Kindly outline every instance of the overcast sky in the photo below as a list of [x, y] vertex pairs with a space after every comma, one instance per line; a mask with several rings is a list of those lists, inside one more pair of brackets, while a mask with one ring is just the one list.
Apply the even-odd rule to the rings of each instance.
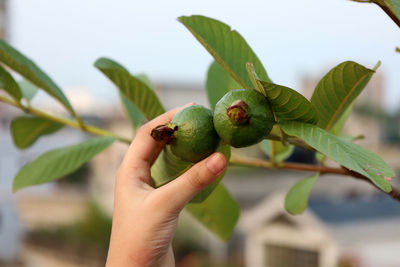
[[200, 1], [178, 0], [161, 1], [97, 0], [10, 0], [10, 42], [33, 59], [63, 87], [87, 87], [101, 97], [115, 97], [110, 83], [91, 65], [100, 56], [109, 56], [125, 65], [132, 73], [145, 72], [155, 81], [179, 81], [204, 83], [206, 72], [211, 58], [192, 36], [176, 19], [180, 15], [202, 14], [224, 21], [242, 34], [262, 61], [272, 80], [276, 83], [299, 89], [303, 75], [322, 77], [328, 69], [346, 60], [353, 60], [372, 68], [379, 59], [383, 62], [379, 71], [385, 74], [387, 90], [386, 101], [391, 110], [400, 105], [400, 55], [394, 52], [395, 46], [400, 46], [400, 30], [376, 5], [355, 3], [347, 0], [288, 0], [284, 1], [260, 0], [235, 1], [231, 0], [204, 0]]

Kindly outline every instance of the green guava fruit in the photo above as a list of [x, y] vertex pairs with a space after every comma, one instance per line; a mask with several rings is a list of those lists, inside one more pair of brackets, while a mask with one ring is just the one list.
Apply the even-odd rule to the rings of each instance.
[[195, 163], [205, 158], [213, 153], [219, 145], [220, 139], [214, 127], [213, 120], [213, 112], [205, 107], [198, 105], [192, 105], [181, 110], [174, 116], [170, 123], [154, 128], [151, 134], [153, 138], [159, 141], [162, 141], [170, 145], [171, 150], [173, 154], [182, 160]]
[[232, 146], [237, 148], [249, 146], [257, 143], [263, 140], [270, 132], [274, 124], [274, 117], [267, 103], [265, 96], [255, 90], [239, 89], [235, 90], [232, 90], [225, 94], [217, 103], [214, 112], [214, 126], [221, 139]]

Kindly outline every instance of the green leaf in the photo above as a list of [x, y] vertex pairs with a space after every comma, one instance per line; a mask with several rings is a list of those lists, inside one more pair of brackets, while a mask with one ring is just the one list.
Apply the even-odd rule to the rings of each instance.
[[314, 125], [295, 121], [283, 121], [279, 123], [284, 132], [291, 136], [295, 136], [303, 140], [312, 147], [345, 167], [361, 174], [369, 178], [374, 184], [385, 192], [391, 192], [391, 186], [389, 182], [385, 180], [385, 177], [394, 177], [394, 172], [379, 156], [355, 144], [346, 141]]
[[251, 89], [253, 86], [246, 69], [246, 63], [249, 62], [253, 63], [256, 73], [261, 80], [270, 81], [270, 80], [261, 62], [242, 36], [237, 31], [233, 30], [226, 24], [214, 19], [203, 16], [196, 15], [192, 16], [181, 16], [178, 19], [194, 36], [206, 49], [234, 80], [244, 88]]
[[25, 79], [22, 79], [22, 80], [18, 82], [20, 88], [22, 92], [23, 98], [24, 98], [29, 101], [33, 99], [33, 98], [37, 93], [39, 89], [36, 85], [33, 84], [29, 81]]
[[0, 62], [1, 62], [20, 74], [37, 86], [45, 91], [56, 99], [66, 107], [72, 114], [76, 115], [71, 105], [60, 88], [32, 61], [28, 58], [12, 47], [3, 40], [0, 40]]
[[120, 99], [124, 109], [131, 122], [134, 129], [138, 128], [144, 121], [144, 119], [145, 119], [143, 115], [129, 100], [126, 96], [121, 93], [120, 94]]
[[141, 81], [149, 87], [150, 89], [155, 90], [155, 86], [154, 85], [150, 79], [146, 74], [142, 73], [140, 74], [135, 75], [135, 77]]
[[0, 64], [0, 81], [2, 85], [2, 88], [11, 96], [16, 100], [19, 102], [22, 97], [22, 95], [21, 90], [16, 82], [10, 73], [8, 73]]
[[267, 94], [268, 101], [278, 120], [293, 120], [305, 122], [310, 123], [317, 123], [318, 119], [317, 113], [311, 103], [303, 96], [294, 90], [284, 86], [278, 85], [263, 81], [260, 81], [264, 88]]
[[[331, 132], [333, 134], [342, 138], [340, 135], [345, 124], [352, 111], [353, 105], [352, 103], [347, 109], [340, 117], [336, 122], [335, 125], [328, 131]], [[318, 162], [322, 163], [325, 161], [326, 157], [326, 156], [320, 153], [316, 153], [316, 158], [318, 161]], [[353, 138], [352, 138], [347, 141], [353, 141]]]
[[319, 176], [319, 173], [315, 173], [315, 174], [309, 177], [303, 179], [297, 182], [290, 190], [287, 194], [285, 200], [285, 209], [290, 213], [294, 215], [300, 214], [304, 212], [308, 205], [308, 200], [312, 189], [315, 183]]
[[[225, 171], [215, 180], [208, 186], [196, 195], [190, 202], [192, 203], [196, 203], [201, 202], [208, 198], [208, 197], [218, 185], [225, 175], [226, 171], [226, 168]], [[218, 149], [217, 151], [222, 153], [225, 157], [229, 163], [231, 153], [231, 148], [229, 144], [221, 144]]]
[[18, 148], [23, 149], [27, 148], [31, 145], [39, 138], [44, 135], [48, 135], [53, 133], [57, 131], [63, 127], [63, 125], [49, 120], [37, 117], [30, 117], [22, 116], [14, 119], [11, 123], [11, 131], [14, 143]]
[[213, 61], [209, 68], [207, 75], [206, 86], [207, 94], [210, 106], [214, 110], [216, 103], [229, 91], [235, 89], [239, 89], [240, 85], [232, 78], [228, 74], [217, 62]]
[[34, 160], [22, 167], [15, 177], [13, 184], [13, 191], [15, 192], [25, 187], [46, 183], [62, 177], [75, 171], [85, 163], [112, 144], [116, 140], [111, 137], [96, 137], [75, 145], [56, 149], [46, 152]]
[[285, 145], [281, 142], [278, 141], [264, 140], [259, 144], [261, 149], [265, 154], [271, 158], [272, 146], [275, 146], [274, 157], [275, 162], [279, 163], [282, 162], [291, 156], [295, 148], [295, 146], [291, 145]]
[[372, 76], [375, 71], [351, 61], [346, 61], [335, 67], [324, 76], [318, 84], [311, 99], [311, 103], [314, 105], [319, 117], [318, 126], [329, 131], [335, 123], [362, 91]]
[[346, 110], [340, 117], [336, 122], [332, 128], [330, 130], [331, 133], [338, 136], [341, 132], [346, 122], [352, 111], [353, 105], [350, 105]]
[[187, 211], [203, 225], [220, 238], [225, 241], [229, 239], [233, 232], [239, 217], [240, 211], [239, 207], [237, 203], [232, 197], [222, 184], [219, 184], [211, 194], [206, 200], [200, 203], [192, 203], [187, 205], [185, 209]]
[[[132, 104], [126, 96], [121, 93], [120, 94], [120, 99], [124, 109], [132, 124], [134, 129], [138, 128], [144, 121], [145, 119], [144, 115]], [[154, 86], [151, 82], [147, 75], [143, 74], [140, 74], [135, 76], [138, 79], [147, 85], [150, 89], [154, 90]]]
[[116, 62], [110, 59], [105, 58], [101, 58], [96, 61], [94, 65], [102, 72], [118, 87], [120, 91], [137, 109], [141, 111], [144, 116], [149, 120], [150, 120], [165, 112], [165, 110], [162, 105], [154, 91], [149, 88], [146, 84], [139, 79], [133, 76], [122, 66]]
[[151, 169], [151, 176], [153, 179], [155, 186], [158, 187], [163, 185], [174, 179], [183, 173], [195, 164], [183, 161], [176, 157], [171, 151], [169, 146], [166, 146], [161, 152]]

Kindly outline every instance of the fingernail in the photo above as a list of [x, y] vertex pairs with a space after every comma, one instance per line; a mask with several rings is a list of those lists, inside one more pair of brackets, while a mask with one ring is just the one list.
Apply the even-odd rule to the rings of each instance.
[[221, 173], [225, 168], [227, 163], [224, 155], [220, 153], [216, 153], [213, 155], [207, 160], [206, 165], [207, 167], [210, 171], [211, 172], [216, 175]]
[[195, 102], [191, 102], [186, 104], [182, 107], [187, 107], [192, 105], [196, 105], [196, 103]]

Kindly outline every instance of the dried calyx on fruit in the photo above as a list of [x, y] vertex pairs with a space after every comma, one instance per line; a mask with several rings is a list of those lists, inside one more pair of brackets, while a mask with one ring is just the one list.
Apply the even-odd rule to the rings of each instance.
[[231, 106], [227, 108], [227, 114], [230, 119], [233, 123], [238, 125], [242, 124], [251, 123], [251, 120], [249, 115], [248, 114], [249, 108], [247, 104], [247, 103], [242, 100], [237, 100], [239, 101], [234, 102]]
[[218, 134], [223, 141], [230, 144], [234, 147], [243, 147], [252, 145], [258, 143], [269, 134], [275, 122], [274, 117], [267, 103], [265, 96], [255, 90], [238, 89], [227, 92], [216, 105], [214, 112], [214, 125]]
[[197, 162], [205, 158], [214, 152], [218, 146], [220, 139], [214, 128], [213, 121], [213, 114], [211, 110], [199, 105], [193, 105], [180, 110], [173, 118], [170, 123], [158, 126], [152, 130], [151, 135], [154, 139], [169, 145], [173, 154], [184, 161]]

